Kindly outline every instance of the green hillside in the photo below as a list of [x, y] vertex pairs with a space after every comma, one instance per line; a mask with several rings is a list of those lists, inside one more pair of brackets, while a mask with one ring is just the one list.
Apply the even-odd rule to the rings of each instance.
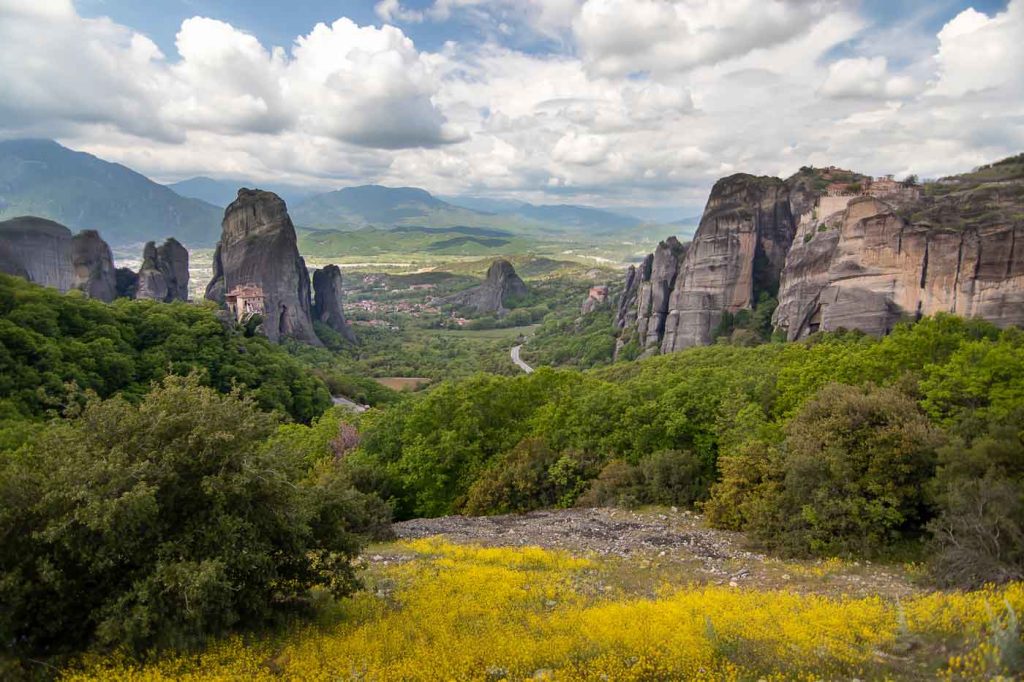
[[215, 243], [219, 235], [222, 210], [203, 201], [184, 197], [119, 164], [111, 163], [85, 153], [70, 150], [51, 140], [11, 140], [0, 143], [0, 220], [30, 214], [62, 223], [73, 230], [96, 229], [111, 246], [125, 245], [174, 237], [189, 246], [206, 246]]

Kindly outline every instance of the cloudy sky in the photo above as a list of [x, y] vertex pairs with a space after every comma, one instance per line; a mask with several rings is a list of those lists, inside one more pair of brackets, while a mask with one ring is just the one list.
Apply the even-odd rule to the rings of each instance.
[[802, 165], [839, 165], [874, 174], [940, 176], [1024, 150], [1024, 0], [291, 0], [287, 2], [233, 0], [0, 0], [0, 137], [47, 137], [132, 167], [162, 182], [202, 175], [335, 187], [372, 182], [423, 187], [437, 193], [618, 206], [701, 207], [713, 179], [736, 171], [788, 175]]

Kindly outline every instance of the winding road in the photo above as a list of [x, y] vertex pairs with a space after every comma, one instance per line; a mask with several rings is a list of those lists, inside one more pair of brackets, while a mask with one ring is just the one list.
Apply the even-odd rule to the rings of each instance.
[[519, 344], [512, 347], [510, 352], [512, 360], [516, 365], [526, 373], [531, 373], [535, 370], [520, 358], [520, 350], [523, 344]]

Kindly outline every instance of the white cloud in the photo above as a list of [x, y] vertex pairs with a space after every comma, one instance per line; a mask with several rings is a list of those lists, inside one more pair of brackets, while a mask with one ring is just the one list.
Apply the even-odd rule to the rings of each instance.
[[801, 0], [733, 0], [729, 2], [707, 2], [703, 0], [586, 0], [573, 25], [575, 35], [590, 66], [602, 74], [625, 74], [639, 72], [664, 72], [690, 69], [697, 66], [716, 63], [788, 41], [803, 33], [820, 18], [833, 3]]
[[107, 122], [137, 134], [168, 139], [182, 136], [159, 119], [159, 106], [166, 84], [161, 68], [163, 56], [153, 42], [141, 35], [106, 19], [80, 19], [68, 3], [49, 0], [33, 3], [4, 0], [0, 4], [0, 93], [0, 121], [5, 129], [30, 133], [48, 130], [65, 130], [76, 123]]
[[327, 136], [358, 145], [390, 149], [447, 144], [462, 139], [462, 132], [448, 123], [432, 100], [439, 86], [430, 62], [397, 27], [359, 27], [347, 18], [315, 26], [308, 35], [297, 38], [290, 55], [281, 48], [267, 49], [253, 36], [221, 21], [196, 16], [183, 22], [176, 38], [177, 60], [169, 61], [150, 39], [106, 19], [83, 19], [60, 3], [49, 0], [27, 13], [9, 0], [0, 2], [0, 67], [5, 75], [0, 81], [0, 126], [9, 131], [57, 131], [66, 135], [69, 126], [99, 123], [144, 137], [181, 141], [200, 131], [228, 134], [270, 134], [292, 131]]
[[433, 146], [459, 141], [465, 134], [456, 126], [448, 123], [432, 100], [439, 87], [432, 65], [417, 52], [412, 42], [398, 29], [387, 25], [381, 28], [361, 27], [343, 17], [330, 25], [318, 24], [310, 34], [298, 39], [288, 66], [285, 84], [303, 127], [312, 132], [371, 147], [395, 149], [418, 146]]
[[[924, 34], [922, 21], [905, 21], [907, 36], [897, 45], [878, 36], [884, 31], [854, 3], [815, 0], [711, 2], [688, 0], [442, 0], [415, 10], [397, 0], [381, 0], [375, 7], [383, 27], [360, 26], [345, 18], [312, 27], [286, 48], [273, 48], [228, 23], [197, 17], [184, 22], [166, 57], [146, 36], [106, 19], [82, 19], [68, 1], [0, 2], [0, 135], [44, 134], [167, 180], [199, 174], [332, 186], [370, 182], [423, 186], [435, 192], [503, 196], [538, 202], [567, 201], [605, 205], [663, 204], [700, 206], [715, 178], [736, 171], [785, 175], [806, 164], [848, 166], [867, 173], [938, 175], [967, 168], [1024, 149], [1024, 85], [1021, 73], [1024, 0], [1013, 0], [1003, 13], [962, 12], [938, 33]], [[421, 21], [481, 29], [432, 53], [418, 50], [405, 32], [387, 23]]]
[[991, 17], [970, 8], [962, 12], [944, 26], [938, 34], [939, 46], [936, 58], [939, 68], [939, 79], [933, 91], [935, 95], [958, 96], [990, 88], [1013, 88], [1020, 96], [1024, 79], [1024, 0], [1011, 0], [1006, 10]]
[[900, 75], [890, 75], [886, 58], [880, 56], [871, 58], [860, 57], [839, 60], [829, 65], [828, 75], [821, 87], [821, 93], [827, 97], [840, 98], [894, 99], [908, 97], [917, 93], [920, 89], [911, 77]]
[[422, 12], [408, 9], [402, 6], [399, 0], [381, 0], [374, 7], [376, 15], [383, 21], [389, 23], [401, 22], [408, 23], [418, 23], [424, 21], [424, 16]]

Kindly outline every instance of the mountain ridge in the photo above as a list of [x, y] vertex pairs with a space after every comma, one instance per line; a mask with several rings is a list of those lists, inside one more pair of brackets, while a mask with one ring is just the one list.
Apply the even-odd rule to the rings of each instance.
[[113, 245], [130, 245], [173, 236], [189, 244], [199, 246], [212, 245], [215, 241], [222, 214], [222, 209], [199, 200], [180, 196], [172, 190], [121, 164], [110, 162], [90, 154], [69, 149], [52, 140], [34, 139], [0, 140], [0, 219], [31, 215], [49, 219], [75, 230], [98, 229]]

